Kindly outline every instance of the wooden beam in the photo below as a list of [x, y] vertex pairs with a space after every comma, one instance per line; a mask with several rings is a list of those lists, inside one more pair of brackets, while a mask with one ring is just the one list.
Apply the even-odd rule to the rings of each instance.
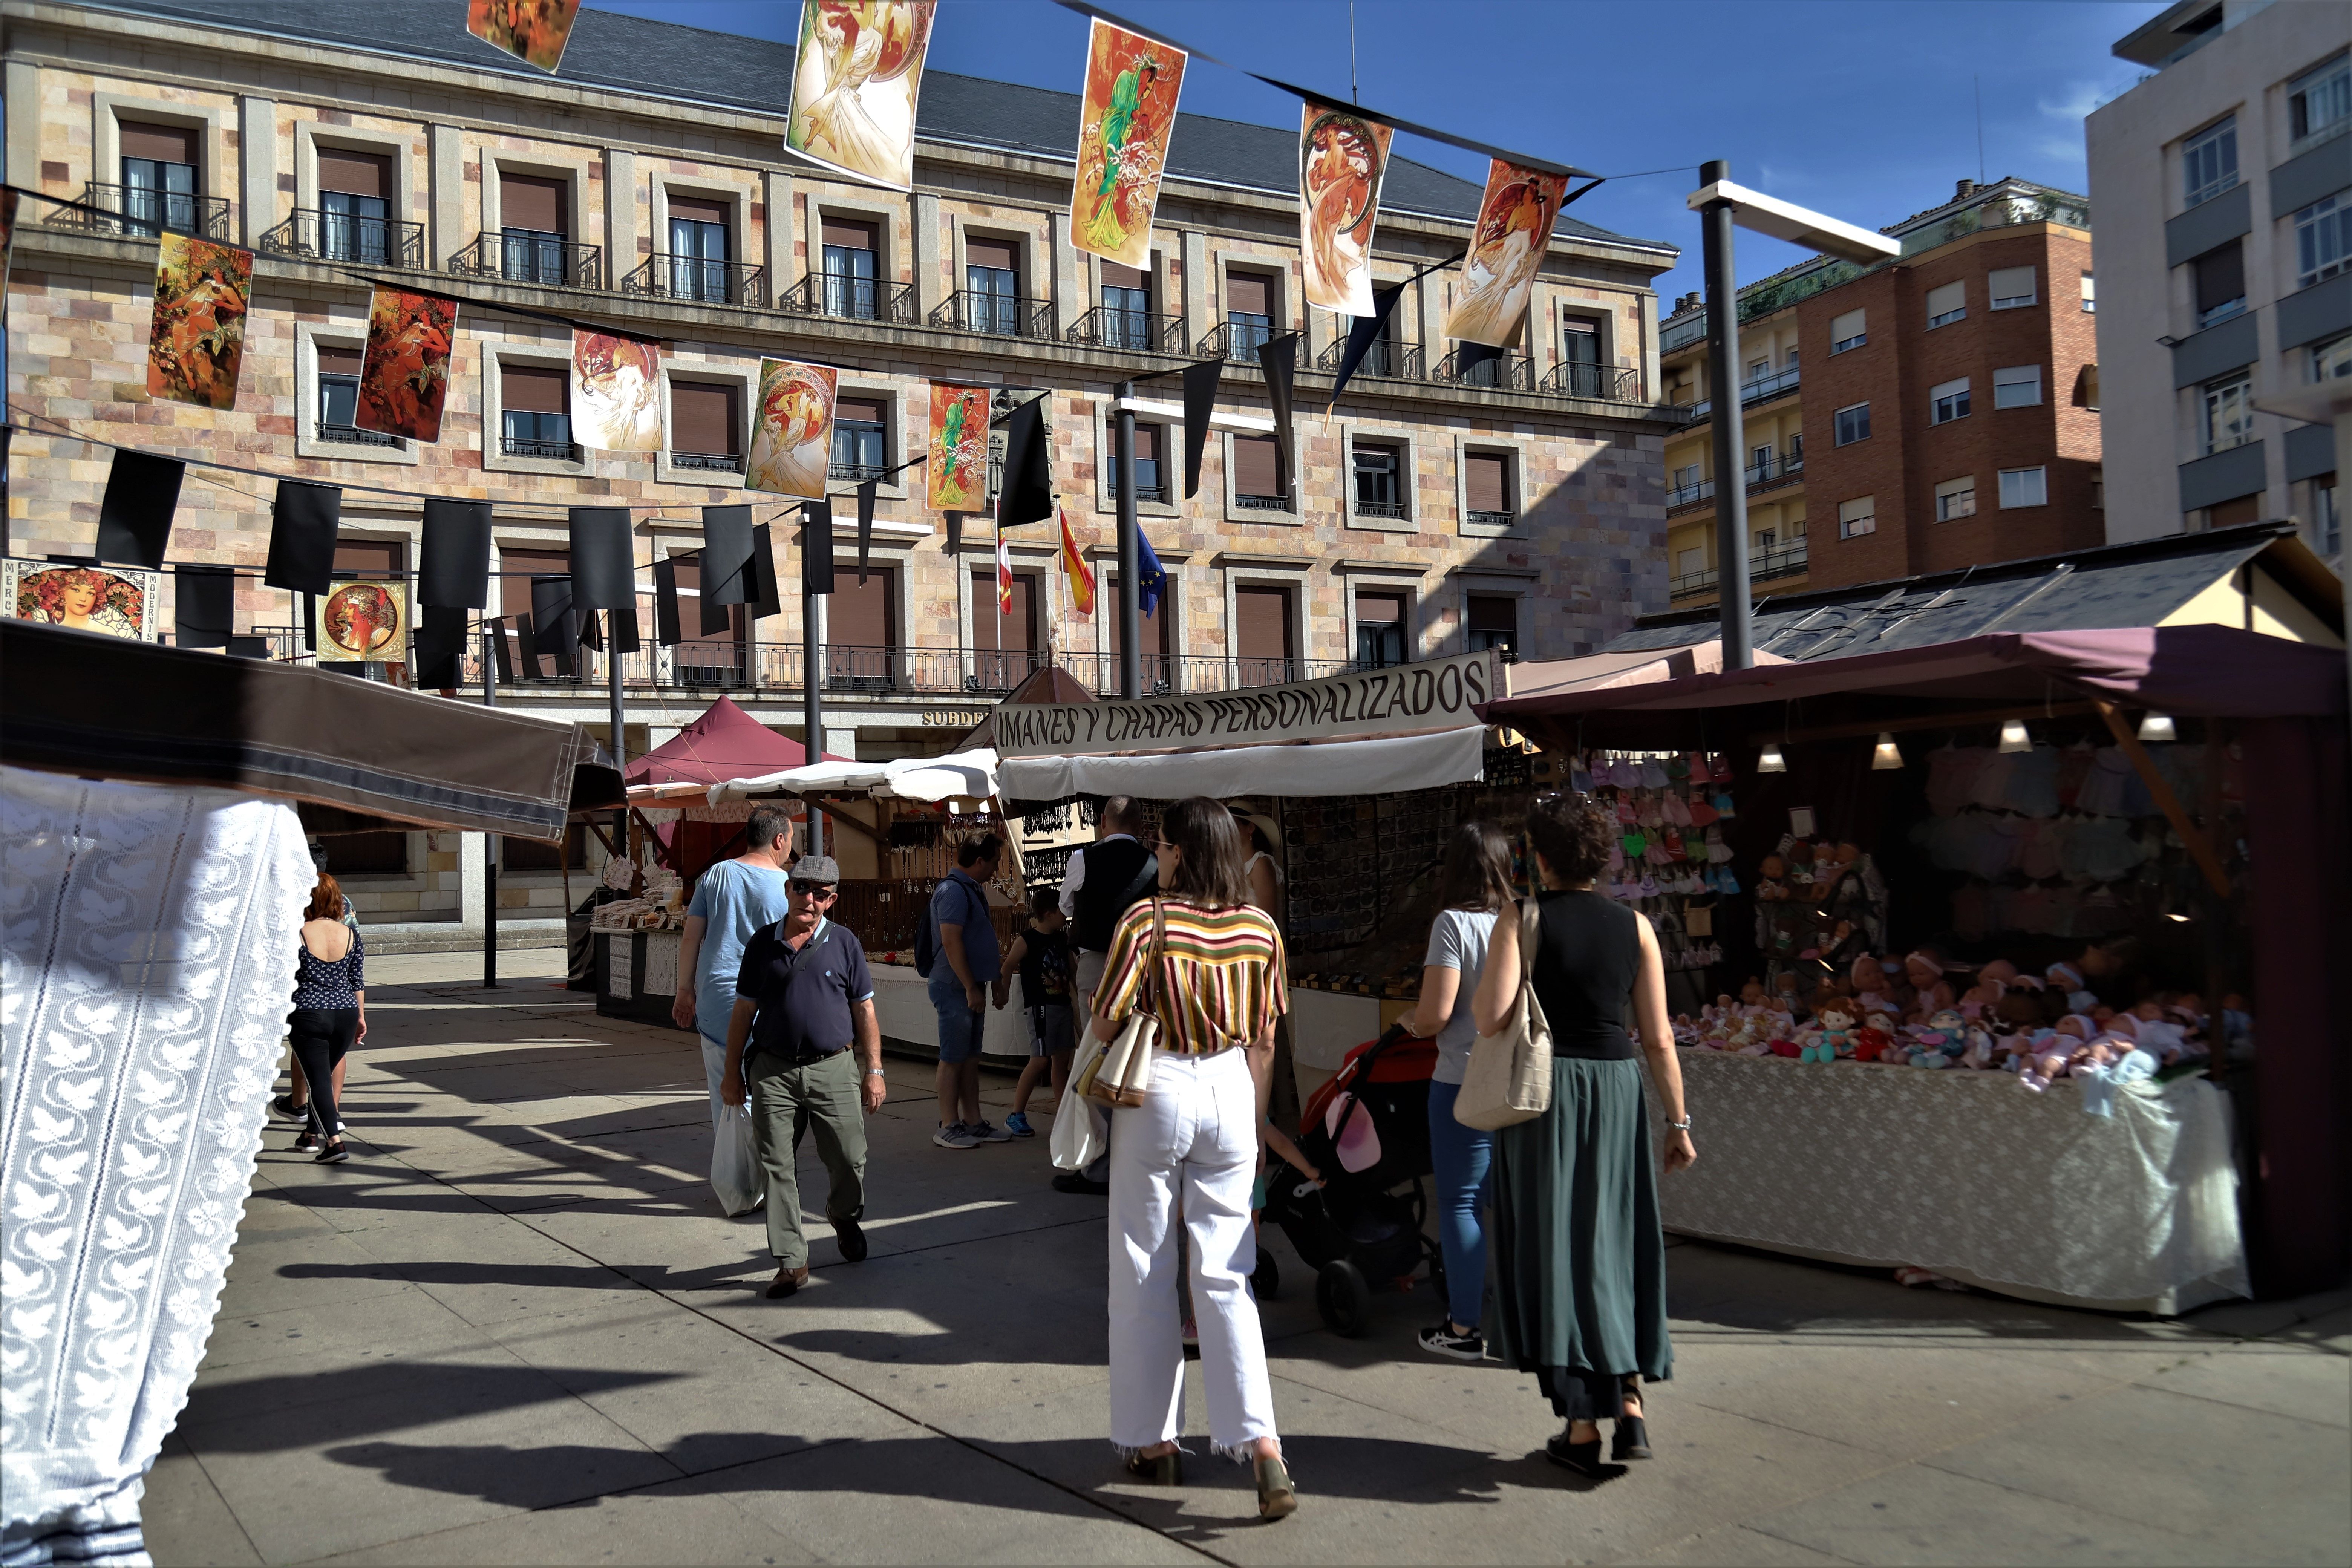
[[604, 847], [609, 857], [615, 858], [625, 858], [615, 847], [612, 837], [606, 832], [603, 825], [593, 819], [587, 819], [584, 824]]
[[2103, 700], [2095, 704], [2109, 730], [2172, 827], [2179, 835], [2215, 895], [2225, 900], [2231, 896], [2228, 879], [2210, 836], [2194, 823], [2167, 780], [2159, 773], [2119, 707]]
[[814, 810], [823, 810], [832, 824], [849, 827], [879, 847], [885, 841], [874, 827], [846, 813], [840, 805], [822, 805], [817, 797], [804, 795], [799, 797]]
[[1751, 747], [1769, 742], [1787, 743], [1807, 741], [1872, 737], [1883, 732], [1900, 733], [1996, 724], [2011, 719], [2029, 720], [2087, 716], [2096, 710], [2095, 703], [2079, 701], [1954, 711], [1937, 716], [1866, 721], [1782, 731], [1757, 731], [1748, 737]]

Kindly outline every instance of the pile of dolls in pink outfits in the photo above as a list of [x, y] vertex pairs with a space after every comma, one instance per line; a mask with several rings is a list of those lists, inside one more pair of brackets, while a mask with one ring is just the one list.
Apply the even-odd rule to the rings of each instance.
[[1678, 1015], [1673, 1026], [1680, 1045], [1755, 1056], [1774, 1055], [1818, 1064], [1842, 1062], [2014, 1072], [2026, 1089], [2040, 1092], [2060, 1076], [2084, 1079], [2085, 1110], [2105, 1115], [2115, 1087], [2208, 1059], [2216, 1024], [2229, 1045], [2249, 1043], [2252, 1026], [2242, 997], [2228, 996], [2217, 1021], [2194, 993], [2158, 993], [2123, 1011], [2099, 1004], [2076, 963], [2053, 962], [2039, 975], [2023, 973], [2008, 960], [1993, 960], [1970, 972], [1923, 950], [1895, 963], [1869, 953], [1855, 957], [1843, 973], [1831, 973], [1806, 995], [1796, 973], [1780, 973], [1769, 992], [1759, 980], [1748, 980], [1738, 1000], [1726, 994], [1695, 1016]]

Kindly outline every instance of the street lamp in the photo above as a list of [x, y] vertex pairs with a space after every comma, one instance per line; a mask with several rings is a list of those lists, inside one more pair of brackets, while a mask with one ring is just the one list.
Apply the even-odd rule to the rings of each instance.
[[1687, 207], [1701, 214], [1709, 347], [1718, 542], [1722, 668], [1743, 668], [1752, 664], [1746, 494], [1741, 468], [1744, 430], [1739, 395], [1738, 299], [1732, 229], [1735, 224], [1829, 255], [1868, 264], [1900, 256], [1900, 242], [1733, 184], [1727, 161], [1716, 160], [1701, 165], [1702, 188], [1687, 196]]

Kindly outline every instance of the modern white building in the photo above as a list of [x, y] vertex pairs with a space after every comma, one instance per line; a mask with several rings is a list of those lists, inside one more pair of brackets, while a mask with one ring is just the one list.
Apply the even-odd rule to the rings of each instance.
[[2352, 6], [2315, 0], [2182, 0], [2114, 45], [2114, 53], [2153, 72], [2086, 121], [2091, 205], [2100, 214], [2098, 314], [2108, 539], [2120, 542], [2262, 520], [2294, 518], [2317, 553], [2340, 560], [2343, 548], [2336, 429], [2276, 413], [2288, 408], [2324, 421], [2352, 389]]

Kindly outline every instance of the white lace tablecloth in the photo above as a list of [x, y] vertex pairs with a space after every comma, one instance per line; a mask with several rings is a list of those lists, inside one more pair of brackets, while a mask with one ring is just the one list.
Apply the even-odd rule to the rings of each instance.
[[1679, 1050], [1699, 1161], [1663, 1181], [1664, 1220], [1668, 1230], [1844, 1262], [1918, 1267], [2016, 1294], [2117, 1310], [2172, 1311], [2226, 1296], [2248, 1294], [2225, 1098], [2202, 1078], [2125, 1086], [2109, 1119], [2084, 1114], [2077, 1085], [2066, 1079], [2036, 1095], [2009, 1074], [1798, 1061]]
[[9, 1563], [146, 1562], [137, 1510], [145, 1474], [184, 1404], [214, 1319], [255, 1159], [290, 1003], [299, 919], [315, 874], [292, 806], [231, 792], [99, 783], [0, 767], [0, 1183], [7, 1221], [0, 1258], [0, 1489]]

